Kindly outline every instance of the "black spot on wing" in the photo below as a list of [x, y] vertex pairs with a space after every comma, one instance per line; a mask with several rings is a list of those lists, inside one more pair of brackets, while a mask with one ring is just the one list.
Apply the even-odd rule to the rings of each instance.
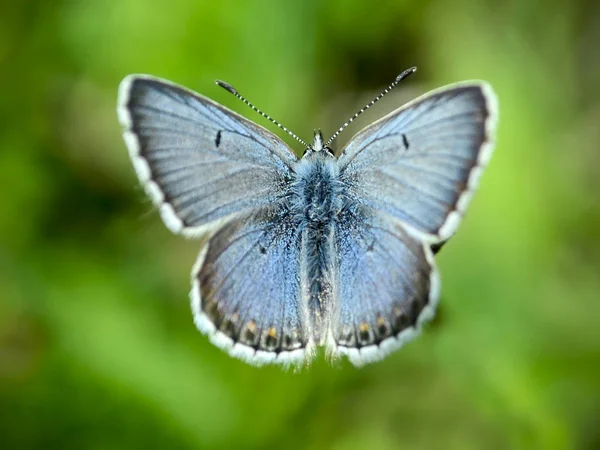
[[221, 141], [221, 131], [220, 129], [217, 133], [215, 140], [215, 144], [217, 148], [219, 148]]
[[405, 150], [408, 150], [409, 148], [409, 142], [407, 137], [406, 134], [402, 134], [402, 138], [404, 146], [405, 146]]

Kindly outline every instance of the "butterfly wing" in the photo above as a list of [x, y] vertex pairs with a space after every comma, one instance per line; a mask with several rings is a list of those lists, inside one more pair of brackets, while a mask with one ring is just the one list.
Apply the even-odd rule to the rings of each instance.
[[453, 235], [479, 182], [479, 178], [490, 158], [493, 150], [492, 136], [496, 121], [496, 97], [490, 86], [482, 82], [473, 82], [446, 87], [432, 92], [411, 102], [359, 132], [347, 145], [339, 159], [342, 180], [348, 187], [348, 195], [403, 222], [411, 231], [430, 243], [440, 243]]
[[142, 75], [133, 75], [125, 78], [119, 87], [118, 112], [131, 158], [139, 179], [160, 211], [164, 222], [171, 231], [189, 236], [197, 236], [223, 223], [231, 216], [278, 201], [284, 192], [292, 165], [297, 159], [285, 143], [268, 131], [208, 99], [164, 80]]
[[212, 235], [202, 249], [192, 273], [192, 308], [197, 327], [208, 336], [214, 344], [226, 350], [229, 354], [252, 364], [277, 363], [287, 365], [298, 364], [311, 357], [313, 345], [307, 325], [306, 301], [302, 300], [300, 276], [300, 233], [292, 215], [281, 208], [273, 207], [254, 212], [250, 215], [232, 220]]
[[440, 284], [430, 247], [410, 236], [400, 224], [360, 205], [355, 205], [346, 209], [336, 224], [336, 241], [339, 269], [338, 302], [332, 313], [328, 353], [334, 357], [338, 355], [347, 355], [351, 362], [358, 366], [381, 359], [417, 334], [422, 323], [432, 317], [438, 302]]

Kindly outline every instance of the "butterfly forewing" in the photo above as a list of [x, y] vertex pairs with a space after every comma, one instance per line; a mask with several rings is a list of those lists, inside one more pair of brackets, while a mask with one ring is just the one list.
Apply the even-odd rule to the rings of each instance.
[[171, 231], [188, 235], [198, 235], [232, 215], [276, 202], [290, 175], [290, 168], [297, 159], [286, 145], [272, 133], [204, 97], [165, 81], [146, 76], [129, 76], [120, 85], [118, 115], [125, 129], [125, 137], [136, 172], [155, 204], [159, 207], [164, 221]]
[[401, 221], [409, 228], [431, 243], [447, 240], [455, 231], [477, 185], [480, 174], [490, 158], [492, 149], [491, 134], [496, 119], [495, 96], [486, 83], [472, 83], [447, 87], [426, 95], [406, 105], [363, 130], [348, 143], [339, 160], [342, 180], [346, 183], [350, 194], [360, 199], [366, 204]]

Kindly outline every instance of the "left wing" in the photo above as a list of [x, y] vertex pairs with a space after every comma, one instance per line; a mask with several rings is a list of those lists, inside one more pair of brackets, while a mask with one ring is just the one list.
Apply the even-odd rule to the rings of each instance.
[[209, 99], [170, 82], [146, 75], [130, 75], [123, 80], [119, 89], [118, 114], [124, 129], [124, 136], [136, 173], [155, 205], [159, 208], [163, 221], [172, 232], [193, 237], [212, 231], [235, 216], [279, 201], [285, 194], [296, 157], [285, 143], [274, 134]]
[[300, 280], [300, 234], [292, 216], [278, 207], [265, 208], [250, 215], [233, 219], [212, 235], [201, 249], [192, 273], [193, 286], [191, 296], [194, 319], [199, 330], [208, 335], [212, 343], [227, 351], [230, 355], [256, 365], [271, 363], [294, 365], [310, 360], [314, 346], [307, 319], [306, 302], [303, 298]]

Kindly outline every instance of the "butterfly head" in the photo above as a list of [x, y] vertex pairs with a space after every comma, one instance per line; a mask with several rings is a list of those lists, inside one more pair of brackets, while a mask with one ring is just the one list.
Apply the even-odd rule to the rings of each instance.
[[325, 145], [322, 133], [320, 129], [316, 129], [314, 132], [314, 137], [311, 146], [307, 148], [306, 153], [310, 154], [322, 152], [327, 154], [333, 156], [333, 152], [330, 148]]
[[316, 152], [321, 151], [323, 150], [324, 146], [324, 142], [323, 137], [321, 132], [318, 128], [317, 130], [314, 130], [314, 135], [313, 142], [311, 146], [311, 149]]

